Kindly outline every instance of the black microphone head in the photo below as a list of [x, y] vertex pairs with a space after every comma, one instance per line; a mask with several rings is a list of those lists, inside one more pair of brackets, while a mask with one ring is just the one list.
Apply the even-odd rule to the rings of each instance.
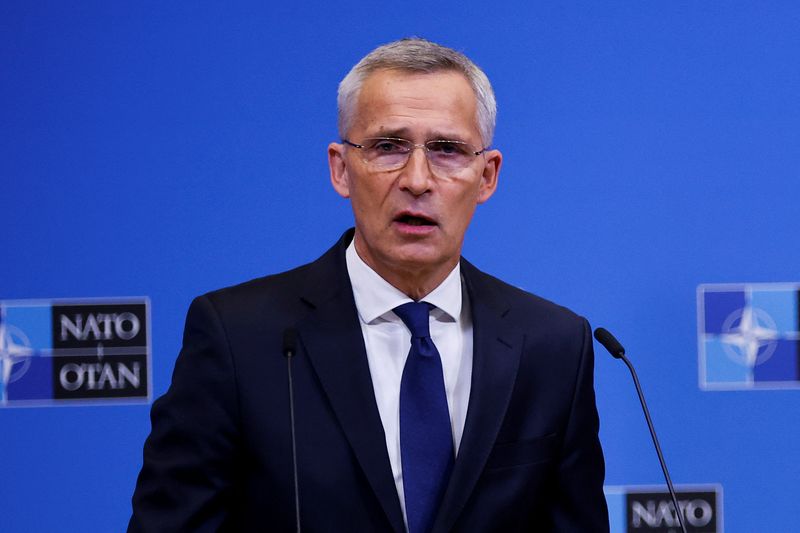
[[625, 349], [617, 339], [607, 330], [605, 328], [599, 327], [594, 330], [594, 338], [607, 349], [610, 354], [616, 358], [621, 358], [625, 353]]
[[293, 328], [287, 328], [283, 334], [283, 354], [287, 357], [291, 357], [295, 355], [296, 351], [296, 347], [297, 331]]

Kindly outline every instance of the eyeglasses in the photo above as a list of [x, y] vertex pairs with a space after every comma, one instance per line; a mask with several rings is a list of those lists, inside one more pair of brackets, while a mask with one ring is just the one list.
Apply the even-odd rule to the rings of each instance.
[[368, 166], [370, 171], [381, 172], [398, 170], [406, 166], [413, 151], [418, 148], [423, 148], [432, 171], [440, 173], [445, 176], [450, 176], [462, 171], [470, 165], [475, 157], [485, 152], [487, 148], [478, 150], [470, 144], [461, 141], [447, 140], [431, 140], [419, 145], [405, 139], [380, 137], [364, 139], [360, 144], [343, 139], [343, 143], [361, 150], [363, 160]]

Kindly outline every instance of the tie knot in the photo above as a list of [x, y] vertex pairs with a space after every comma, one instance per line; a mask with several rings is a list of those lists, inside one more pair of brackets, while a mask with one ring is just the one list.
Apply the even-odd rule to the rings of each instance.
[[400, 317], [411, 333], [412, 337], [421, 338], [430, 337], [429, 328], [429, 311], [433, 306], [426, 302], [410, 302], [394, 308], [394, 312]]

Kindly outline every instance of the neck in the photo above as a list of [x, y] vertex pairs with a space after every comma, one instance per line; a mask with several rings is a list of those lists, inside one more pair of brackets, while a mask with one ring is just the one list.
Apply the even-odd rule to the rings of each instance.
[[380, 276], [393, 286], [417, 302], [429, 294], [441, 284], [447, 277], [455, 265], [450, 266], [446, 271], [426, 274], [418, 270], [404, 271], [397, 271], [383, 272], [370, 265]]
[[452, 271], [459, 260], [459, 256], [446, 263], [436, 265], [400, 264], [393, 264], [389, 265], [379, 262], [361, 250], [360, 242], [356, 236], [355, 248], [358, 255], [368, 266], [386, 281], [412, 299], [418, 301], [428, 295], [442, 283]]

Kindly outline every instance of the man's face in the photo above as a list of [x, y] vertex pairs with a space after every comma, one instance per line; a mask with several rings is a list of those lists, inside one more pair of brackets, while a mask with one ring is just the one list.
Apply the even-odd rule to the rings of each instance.
[[[370, 171], [361, 149], [335, 143], [329, 146], [329, 161], [333, 186], [340, 195], [351, 200], [356, 225], [355, 244], [360, 257], [393, 285], [396, 278], [430, 277], [443, 279], [459, 259], [464, 236], [477, 204], [485, 201], [493, 194], [502, 157], [496, 149], [476, 156], [465, 170], [451, 175], [431, 171], [423, 149], [413, 150], [406, 166], [398, 171]], [[404, 138], [418, 145], [432, 140], [454, 140], [466, 142], [481, 151], [483, 144], [477, 125], [477, 102], [469, 82], [458, 72], [414, 73], [383, 69], [372, 74], [364, 81], [347, 140], [360, 144], [366, 138], [383, 137]]]

